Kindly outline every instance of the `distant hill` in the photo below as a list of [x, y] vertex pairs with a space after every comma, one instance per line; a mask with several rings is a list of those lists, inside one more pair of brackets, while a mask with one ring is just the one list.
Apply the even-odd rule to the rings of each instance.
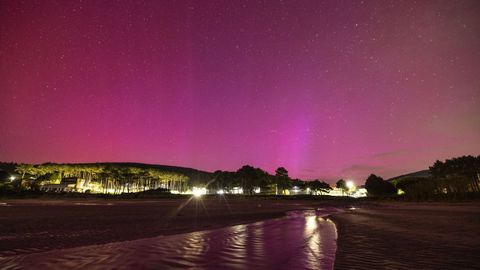
[[388, 181], [396, 181], [400, 180], [404, 178], [411, 177], [422, 178], [426, 178], [431, 177], [431, 173], [430, 170], [422, 170], [420, 171], [419, 171], [411, 173], [398, 176], [385, 180]]
[[[165, 165], [149, 164], [130, 162], [100, 162], [96, 163], [54, 163], [57, 164], [62, 164], [69, 165], [67, 164], [76, 165], [100, 165], [104, 166], [125, 167], [150, 168], [156, 169], [162, 171], [182, 174], [189, 177], [189, 182], [193, 184], [199, 183], [198, 184], [206, 183], [213, 177], [213, 173], [208, 172], [186, 167], [172, 166]], [[0, 170], [12, 173], [14, 172], [16, 165], [15, 163], [0, 162]]]
[[205, 183], [209, 181], [212, 177], [213, 173], [185, 167], [173, 166], [166, 165], [150, 164], [130, 162], [101, 162], [97, 163], [74, 163], [81, 165], [96, 165], [128, 167], [147, 168], [151, 168], [156, 169], [161, 171], [177, 173], [182, 174], [189, 177], [190, 183]]

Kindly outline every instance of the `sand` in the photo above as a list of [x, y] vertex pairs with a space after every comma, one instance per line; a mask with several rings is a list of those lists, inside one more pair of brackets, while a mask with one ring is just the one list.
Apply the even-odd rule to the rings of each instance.
[[30, 253], [65, 248], [122, 241], [218, 228], [232, 225], [249, 223], [283, 216], [287, 211], [296, 210], [310, 209], [324, 205], [321, 201], [279, 200], [267, 200], [259, 198], [230, 197], [226, 199], [219, 197], [210, 197], [199, 200], [195, 199], [124, 200], [101, 199], [39, 200], [16, 200], [2, 201], [0, 208], [0, 256]]
[[480, 233], [480, 203], [389, 203], [367, 202], [304, 200], [281, 200], [258, 198], [230, 197], [226, 200], [218, 197], [211, 197], [199, 200], [175, 199], [143, 200], [84, 199], [56, 200], [12, 200], [0, 202], [0, 257], [19, 255], [51, 250], [131, 240], [218, 228], [238, 224], [243, 224], [282, 216], [286, 211], [338, 207], [339, 211], [331, 215], [337, 227], [338, 233], [335, 269], [480, 269]]
[[383, 203], [374, 206], [354, 209], [333, 215], [333, 219], [337, 226], [338, 235], [335, 269], [480, 269], [480, 203]]

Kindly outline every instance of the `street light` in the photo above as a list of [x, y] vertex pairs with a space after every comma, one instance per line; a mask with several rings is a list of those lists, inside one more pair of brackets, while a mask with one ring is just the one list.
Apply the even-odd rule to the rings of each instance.
[[354, 184], [352, 181], [347, 181], [346, 185], [349, 190], [353, 188], [354, 188], [355, 185]]
[[10, 176], [9, 180], [10, 178], [10, 181], [14, 181], [16, 179], [15, 176]]
[[192, 193], [194, 197], [199, 198], [204, 195], [206, 194], [206, 188], [201, 188], [193, 187], [193, 189]]

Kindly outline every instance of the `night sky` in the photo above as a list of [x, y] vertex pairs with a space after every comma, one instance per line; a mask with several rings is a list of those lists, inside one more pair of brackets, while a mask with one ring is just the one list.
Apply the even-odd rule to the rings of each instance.
[[204, 170], [235, 170], [247, 163], [273, 172], [279, 165], [287, 168], [293, 177], [331, 181], [344, 177], [363, 182], [368, 174], [375, 173], [385, 178], [426, 168], [436, 160], [467, 154], [480, 154], [480, 1], [225, 1], [16, 1], [0, 1], [0, 161], [33, 162], [72, 162], [129, 161], [192, 167]]

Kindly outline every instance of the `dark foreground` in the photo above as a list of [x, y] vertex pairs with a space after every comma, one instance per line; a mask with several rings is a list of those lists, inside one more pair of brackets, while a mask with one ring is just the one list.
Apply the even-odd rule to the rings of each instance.
[[7, 200], [0, 203], [0, 256], [35, 252], [47, 250], [131, 240], [166, 235], [219, 228], [232, 225], [249, 223], [283, 216], [287, 211], [312, 209], [327, 204], [321, 201], [283, 200], [237, 197], [215, 197], [197, 199], [189, 197], [170, 199], [146, 200], [79, 199], [59, 200]]
[[[335, 269], [410, 269], [414, 268], [445, 269], [480, 269], [479, 245], [480, 203], [354, 203], [350, 201], [282, 200], [259, 198], [230, 197], [225, 200], [218, 196], [200, 199], [164, 199], [147, 201], [86, 199], [72, 200], [21, 200], [0, 202], [0, 261], [37, 263], [39, 259], [52, 262], [52, 257], [65, 257], [73, 262], [85, 256], [81, 254], [92, 254], [91, 250], [101, 250], [90, 246], [112, 247], [111, 251], [128, 250], [140, 259], [145, 259], [144, 252], [135, 253], [135, 247], [157, 247], [157, 253], [176, 249], [178, 253], [175, 261], [181, 260], [183, 252], [172, 246], [192, 237], [198, 240], [199, 233], [185, 234], [189, 232], [212, 231], [226, 241], [208, 243], [202, 242], [201, 247], [219, 245], [230, 252], [232, 242], [245, 240], [245, 250], [257, 250], [256, 245], [268, 246], [265, 236], [276, 246], [285, 241], [277, 235], [292, 236], [293, 242], [298, 238], [311, 243], [308, 234], [309, 223], [307, 217], [290, 223], [260, 223], [264, 225], [232, 227], [216, 230], [223, 227], [254, 222], [283, 216], [286, 211], [313, 209], [330, 212], [338, 208], [331, 216], [337, 225], [338, 235]], [[264, 249], [264, 255], [275, 254], [275, 247]], [[184, 235], [158, 240], [158, 236], [180, 234]], [[114, 242], [140, 239], [156, 238], [152, 240], [139, 240], [123, 244]], [[243, 254], [241, 246], [235, 246], [235, 254]], [[316, 228], [321, 228], [321, 219], [315, 219]], [[170, 241], [172, 248], [166, 248], [162, 241]], [[238, 261], [232, 260], [229, 268], [233, 268]], [[106, 255], [101, 257], [104, 263], [109, 262]], [[286, 252], [285, 258], [296, 256]], [[154, 263], [163, 264], [158, 259], [154, 258]], [[313, 242], [321, 243], [321, 237]], [[123, 258], [117, 254], [114, 260]], [[307, 245], [314, 254], [313, 246]], [[310, 257], [305, 261], [316, 261]], [[270, 266], [278, 269], [279, 264]], [[247, 259], [254, 253], [246, 254]], [[269, 233], [277, 229], [277, 234]], [[172, 238], [180, 237], [177, 241]]]
[[374, 207], [360, 208], [333, 215], [333, 219], [337, 225], [338, 235], [335, 269], [480, 269], [480, 203], [383, 203]]
[[0, 259], [0, 263], [10, 269], [88, 269], [185, 269], [189, 268], [206, 270], [215, 269], [278, 269], [282, 270], [301, 269], [332, 269], [335, 257], [336, 233], [334, 222], [324, 217], [324, 210], [291, 211], [285, 217], [209, 230], [180, 234], [98, 245], [94, 245], [36, 253], [11, 256]]

